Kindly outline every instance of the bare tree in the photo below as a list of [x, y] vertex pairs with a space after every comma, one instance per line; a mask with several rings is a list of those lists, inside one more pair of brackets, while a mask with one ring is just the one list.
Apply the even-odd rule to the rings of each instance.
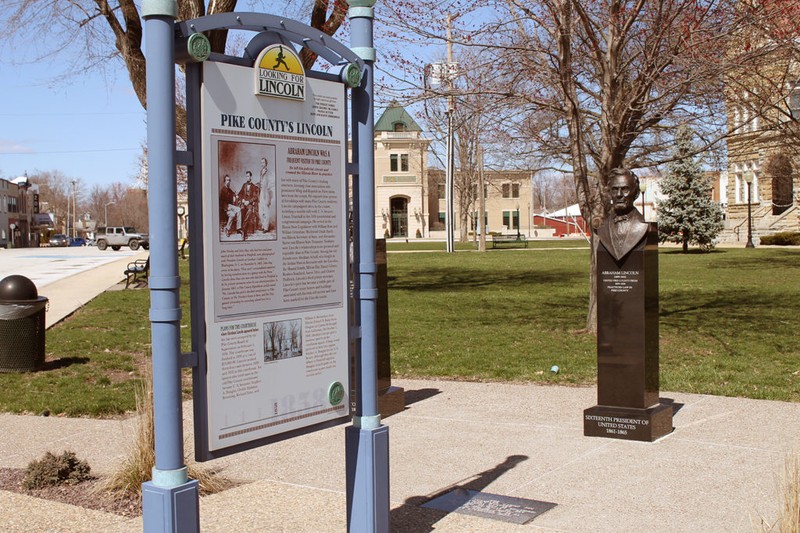
[[[33, 32], [48, 36], [45, 46], [51, 43], [49, 48], [42, 49], [42, 58], [68, 49], [74, 54], [70, 60], [77, 69], [105, 69], [109, 60], [121, 61], [126, 69], [133, 89], [142, 107], [146, 109], [146, 64], [143, 49], [143, 29], [138, 1], [128, 0], [20, 0], [11, 6], [0, 32], [0, 39], [25, 42]], [[344, 22], [349, 5], [347, 0], [315, 0], [310, 3], [288, 2], [286, 7], [294, 10], [298, 16], [301, 9], [308, 10], [310, 25], [329, 35], [335, 34]], [[179, 19], [186, 20], [207, 15], [231, 12], [237, 7], [237, 0], [178, 0]], [[217, 30], [209, 33], [212, 51], [224, 53], [228, 36], [226, 30]], [[185, 138], [186, 124], [185, 108], [179, 105], [176, 110], [177, 130], [180, 137]], [[300, 54], [306, 68], [311, 68], [318, 56], [307, 50], [303, 50]], [[264, 9], [272, 3], [256, 1], [252, 7]]]
[[134, 187], [118, 182], [110, 185], [107, 191], [108, 202], [114, 202], [107, 208], [108, 218], [108, 224], [112, 226], [134, 226], [137, 230], [145, 232], [149, 230], [149, 226], [147, 204], [147, 191], [138, 187]]
[[[636, 168], [668, 161], [677, 124], [691, 124], [707, 146], [725, 136], [724, 81], [747, 66], [750, 54], [739, 53], [734, 45], [743, 29], [752, 23], [751, 14], [739, 10], [735, 0], [542, 0], [538, 2], [506, 0], [489, 4], [479, 1], [421, 1], [413, 10], [399, 0], [387, 0], [396, 24], [425, 37], [446, 40], [439, 26], [426, 20], [443, 21], [451, 8], [475, 14], [460, 17], [459, 45], [479, 49], [484, 62], [492, 64], [495, 73], [480, 89], [496, 100], [495, 108], [504, 116], [502, 127], [508, 138], [541, 150], [571, 173], [583, 215], [595, 229], [603, 223], [609, 209], [605, 187], [610, 170], [622, 166]], [[586, 330], [596, 331], [596, 239], [592, 237], [591, 288]]]
[[269, 322], [265, 328], [265, 358], [268, 351], [271, 355], [270, 360], [279, 358], [280, 353], [280, 346], [279, 346], [282, 327], [281, 322]]
[[[460, 232], [460, 242], [467, 242], [472, 212], [476, 210], [481, 147], [491, 147], [488, 155], [491, 168], [503, 168], [504, 152], [502, 147], [506, 140], [496, 122], [502, 119], [502, 115], [496, 107], [496, 100], [486, 88], [486, 83], [492, 79], [493, 71], [491, 64], [481, 62], [479, 54], [472, 50], [461, 50], [454, 59], [458, 65], [457, 76], [450, 80], [450, 85], [434, 87], [427, 84], [420, 96], [423, 100], [428, 124], [438, 146], [445, 146], [447, 137], [448, 109], [452, 102], [454, 150], [454, 206]], [[440, 165], [445, 166], [447, 162], [440, 158]]]
[[290, 327], [291, 349], [294, 350], [299, 350], [302, 348], [301, 343], [301, 338], [302, 322], [299, 320], [294, 320], [290, 322]]
[[276, 332], [275, 341], [277, 345], [276, 351], [279, 353], [279, 357], [283, 358], [286, 354], [287, 348], [286, 344], [287, 340], [286, 322], [278, 322]]
[[[30, 177], [30, 181], [39, 186], [40, 204], [40, 210], [53, 215], [55, 227], [58, 232], [67, 232], [67, 228], [72, 226], [72, 221], [75, 216], [75, 204], [81, 205], [83, 194], [83, 185], [80, 179], [68, 177], [59, 170], [41, 171], [36, 170]], [[82, 206], [76, 211], [80, 213], [85, 212]], [[69, 220], [66, 218], [69, 213]]]
[[737, 72], [725, 80], [729, 120], [729, 131], [734, 138], [730, 142], [751, 145], [758, 143], [765, 145], [775, 153], [780, 152], [797, 156], [800, 152], [800, 46], [797, 39], [800, 34], [800, 3], [765, 0], [755, 6], [744, 3], [739, 8], [750, 17], [752, 23], [741, 32], [737, 47], [738, 56], [744, 57], [749, 68], [744, 72]]

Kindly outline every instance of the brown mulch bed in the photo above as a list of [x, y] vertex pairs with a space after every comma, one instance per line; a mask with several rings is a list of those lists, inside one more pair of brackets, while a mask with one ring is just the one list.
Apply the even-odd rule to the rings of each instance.
[[116, 496], [101, 492], [98, 487], [101, 480], [95, 478], [72, 485], [61, 485], [38, 489], [25, 489], [22, 484], [25, 474], [25, 469], [9, 468], [0, 468], [0, 490], [4, 490], [44, 499], [51, 500], [91, 509], [112, 513], [126, 517], [136, 517], [142, 514], [140, 498], [136, 495]]

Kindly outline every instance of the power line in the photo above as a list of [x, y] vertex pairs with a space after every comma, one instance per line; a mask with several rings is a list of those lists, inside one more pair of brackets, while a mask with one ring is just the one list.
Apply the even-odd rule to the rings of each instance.
[[141, 150], [141, 146], [136, 148], [122, 148], [102, 149], [80, 150], [45, 151], [25, 152], [0, 152], [0, 155], [39, 155], [60, 154], [83, 153], [112, 152]]
[[140, 115], [145, 118], [146, 113], [143, 109], [142, 111], [118, 112], [43, 112], [21, 113], [0, 113], [0, 117], [18, 117], [41, 116], [97, 116], [120, 115]]

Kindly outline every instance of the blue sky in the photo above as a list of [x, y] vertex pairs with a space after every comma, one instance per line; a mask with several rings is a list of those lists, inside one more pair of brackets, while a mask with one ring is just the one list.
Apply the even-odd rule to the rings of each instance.
[[[40, 61], [19, 65], [11, 64], [23, 60], [8, 47], [0, 46], [0, 177], [10, 179], [39, 171], [61, 171], [67, 178], [80, 180], [85, 192], [95, 185], [106, 186], [116, 182], [131, 183], [138, 170], [138, 157], [146, 137], [146, 114], [133, 93], [127, 73], [120, 61], [103, 65], [103, 71], [69, 76], [65, 81], [58, 81], [68, 70], [73, 54], [80, 53], [74, 45], [48, 61]], [[295, 1], [260, 0], [266, 11], [276, 13], [297, 10], [300, 3]], [[22, 54], [26, 54], [25, 46], [38, 36], [23, 36]], [[345, 36], [336, 35], [346, 43], [349, 39]], [[443, 54], [443, 47], [435, 46], [436, 50]], [[383, 61], [381, 65], [384, 69], [390, 62]]]
[[116, 182], [131, 183], [137, 171], [137, 159], [146, 136], [145, 112], [134, 95], [126, 74], [120, 66], [106, 78], [97, 73], [71, 77], [67, 81], [56, 83], [56, 77], [63, 73], [63, 58], [52, 63], [40, 63], [17, 66], [0, 61], [0, 176], [8, 179], [34, 172], [58, 170], [70, 178], [80, 179], [87, 189], [96, 184], [104, 186]]

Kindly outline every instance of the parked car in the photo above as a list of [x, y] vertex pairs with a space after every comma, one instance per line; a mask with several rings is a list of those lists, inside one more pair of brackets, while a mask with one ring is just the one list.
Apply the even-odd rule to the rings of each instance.
[[76, 246], [86, 246], [87, 244], [86, 239], [82, 238], [71, 238], [69, 242], [69, 246], [73, 247]]
[[116, 251], [123, 246], [128, 246], [132, 250], [138, 250], [140, 246], [145, 249], [149, 249], [149, 235], [137, 232], [134, 227], [126, 226], [128, 227], [102, 227], [97, 229], [96, 234], [96, 244], [99, 250], [104, 250], [109, 247]]
[[55, 234], [50, 237], [49, 242], [50, 247], [65, 247], [69, 245], [69, 240], [67, 236], [63, 234]]

